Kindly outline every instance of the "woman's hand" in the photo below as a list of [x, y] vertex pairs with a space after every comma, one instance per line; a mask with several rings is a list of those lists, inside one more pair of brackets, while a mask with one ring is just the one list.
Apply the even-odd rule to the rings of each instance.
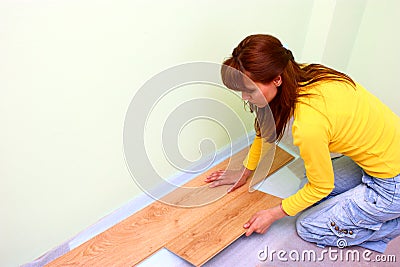
[[266, 210], [262, 210], [253, 215], [251, 219], [243, 226], [243, 227], [248, 230], [246, 232], [246, 236], [249, 236], [254, 232], [261, 234], [263, 234], [266, 232], [273, 222], [286, 216], [288, 215], [283, 211], [281, 205], [274, 207]]
[[245, 184], [247, 180], [251, 175], [254, 172], [244, 167], [240, 170], [220, 170], [213, 173], [207, 177], [206, 177], [205, 181], [206, 183], [210, 183], [209, 187], [215, 187], [223, 185], [228, 185], [232, 184], [233, 186], [228, 189], [228, 193], [231, 192]]

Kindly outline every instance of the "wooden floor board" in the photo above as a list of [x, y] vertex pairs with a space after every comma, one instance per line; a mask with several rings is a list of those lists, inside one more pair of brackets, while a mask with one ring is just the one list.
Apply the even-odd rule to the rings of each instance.
[[207, 261], [242, 235], [246, 230], [242, 227], [252, 215], [259, 210], [268, 208], [279, 204], [282, 199], [257, 191], [250, 193], [246, 192], [240, 196], [240, 201], [234, 200], [226, 203], [220, 210], [216, 211], [197, 223], [187, 228], [189, 229], [166, 244], [165, 247], [172, 252], [196, 266], [202, 265]]
[[[126, 219], [67, 253], [49, 264], [48, 266], [134, 266], [161, 248], [166, 246], [192, 263], [196, 265], [203, 263], [239, 237], [243, 232], [242, 223], [253, 213], [262, 208], [266, 208], [274, 203], [278, 203], [281, 199], [256, 191], [249, 194], [247, 186], [243, 186], [231, 193], [225, 194], [228, 187], [210, 188], [204, 185], [204, 179], [208, 173], [221, 169], [225, 169], [231, 161], [231, 166], [241, 167], [241, 162], [249, 149], [245, 149], [192, 180], [184, 186], [203, 186], [197, 193], [197, 197], [206, 197], [213, 196], [209, 199], [224, 195], [219, 199], [209, 204], [193, 208], [184, 208], [170, 205], [157, 201], [137, 212]], [[167, 196], [162, 200], [179, 204], [190, 204], [190, 198], [185, 191], [178, 190]], [[292, 159], [291, 155], [278, 148], [275, 159], [270, 171], [272, 173]], [[205, 253], [203, 257], [196, 257], [191, 247], [203, 246], [208, 242], [213, 242], [213, 248], [212, 253]], [[210, 216], [218, 218], [219, 223], [210, 224], [210, 228], [199, 227], [199, 222], [209, 223]], [[210, 238], [215, 234], [217, 239]], [[194, 245], [200, 240], [199, 245]]]

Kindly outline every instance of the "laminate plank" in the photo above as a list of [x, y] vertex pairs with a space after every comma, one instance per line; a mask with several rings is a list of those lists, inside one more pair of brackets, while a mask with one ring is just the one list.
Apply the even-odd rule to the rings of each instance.
[[[207, 184], [204, 185], [203, 179], [195, 179], [184, 186], [201, 186], [191, 190], [185, 190], [185, 188], [179, 188], [169, 194], [160, 200], [177, 205], [186, 206], [192, 206], [199, 202], [199, 198], [206, 204], [216, 201], [226, 196], [226, 191], [229, 186], [224, 186], [213, 188], [209, 188]], [[248, 186], [252, 187], [254, 186], [286, 164], [294, 159], [294, 157], [279, 147], [275, 147], [277, 148], [264, 156], [263, 160], [261, 160], [257, 171], [247, 184], [236, 190], [241, 193], [247, 190]], [[233, 157], [234, 164], [230, 165], [236, 167], [241, 165], [242, 161], [238, 164], [238, 160], [236, 154]], [[236, 194], [231, 195], [236, 199]], [[250, 188], [251, 193], [254, 189]], [[228, 201], [228, 199], [224, 199], [224, 201]], [[238, 157], [242, 160], [243, 157]]]
[[[169, 242], [164, 246], [169, 250], [179, 256], [196, 266], [200, 266], [245, 233], [244, 224], [255, 213], [260, 210], [269, 208], [277, 205], [281, 202], [280, 198], [258, 191], [247, 192], [242, 189], [241, 195], [235, 199], [225, 200], [223, 205], [220, 210], [216, 210], [197, 223], [189, 226], [185, 232]], [[267, 161], [261, 161], [259, 167], [261, 170], [270, 168], [269, 175], [295, 158], [285, 151], [277, 147], [274, 160], [271, 166]], [[257, 172], [251, 184], [256, 184], [266, 177], [265, 173], [261, 172]]]
[[[161, 200], [177, 204], [188, 203], [200, 197], [215, 196], [222, 196], [216, 201], [210, 201], [209, 204], [193, 208], [186, 208], [170, 205], [157, 201], [137, 212], [126, 219], [91, 239], [52, 262], [47, 266], [131, 266], [137, 264], [185, 232], [191, 227], [217, 211], [223, 210], [227, 203], [234, 202], [235, 199], [241, 199], [243, 194], [249, 195], [247, 186], [242, 187], [229, 194], [225, 194], [229, 186], [224, 186], [216, 188], [210, 188], [204, 184], [204, 179], [208, 174], [220, 169], [224, 169], [230, 164], [237, 167], [241, 166], [241, 162], [247, 153], [248, 149], [244, 149], [231, 158], [226, 160], [207, 171], [186, 184], [184, 186], [202, 186], [198, 191], [197, 195], [189, 197], [187, 191], [176, 190]], [[271, 173], [286, 163], [291, 157], [287, 152], [277, 149], [276, 157], [270, 172]], [[255, 195], [265, 194], [257, 191]]]
[[251, 217], [257, 211], [278, 205], [282, 199], [264, 193], [259, 191], [254, 191], [253, 193], [247, 192], [241, 195], [239, 199], [227, 202], [221, 209], [209, 215], [202, 220], [191, 226], [185, 232], [169, 242], [165, 246], [167, 249], [196, 266], [200, 266], [210, 259], [246, 232], [243, 226]]
[[[167, 205], [161, 202], [157, 201], [137, 212], [126, 219], [82, 244], [64, 255], [48, 264], [47, 266], [117, 266], [134, 265], [138, 263], [163, 247], [167, 241], [184, 231], [187, 226], [201, 219], [204, 214], [214, 209], [219, 209], [222, 203], [216, 203], [212, 205], [191, 209]], [[226, 168], [231, 161], [233, 165], [239, 165], [248, 152], [248, 147], [236, 154], [231, 158], [227, 159], [189, 182], [184, 186], [195, 186], [204, 185], [204, 178], [209, 174], [217, 170]], [[229, 194], [229, 198], [233, 198], [241, 193], [239, 191], [234, 194]], [[217, 189], [227, 191], [228, 186], [224, 186]]]

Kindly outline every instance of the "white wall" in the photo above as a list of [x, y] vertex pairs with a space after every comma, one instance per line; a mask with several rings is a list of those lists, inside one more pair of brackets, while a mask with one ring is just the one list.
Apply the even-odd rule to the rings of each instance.
[[315, 1], [301, 60], [307, 62], [319, 62], [346, 73], [362, 84], [370, 91], [378, 97], [398, 115], [400, 115], [400, 108], [399, 104], [400, 96], [399, 90], [400, 86], [400, 80], [396, 78], [400, 72], [400, 51], [398, 47], [400, 37], [397, 33], [396, 25], [400, 25], [400, 17], [397, 12], [400, 8], [400, 2], [393, 0], [321, 0]]
[[0, 208], [3, 218], [0, 236], [0, 266], [14, 266], [30, 261], [68, 239], [141, 193], [132, 180], [124, 162], [122, 146], [122, 133], [125, 113], [132, 97], [140, 86], [153, 75], [173, 65], [198, 60], [221, 62], [241, 39], [252, 33], [271, 33], [282, 39], [297, 55], [302, 53], [313, 1], [229, 1], [186, 1], [182, 0], [158, 1], [38, 0], [34, 1], [4, 0], [0, 2], [0, 121], [2, 127], [0, 133]]
[[[153, 75], [173, 65], [193, 61], [221, 62], [244, 37], [252, 33], [272, 33], [281, 39], [300, 61], [320, 62], [345, 71], [376, 94], [400, 115], [398, 87], [399, 55], [397, 45], [400, 41], [395, 29], [400, 22], [396, 12], [400, 7], [397, 0], [346, 1], [342, 0], [272, 1], [258, 0], [240, 1], [200, 1], [190, 0], [152, 1], [38, 0], [34, 1], [4, 0], [0, 2], [0, 111], [0, 209], [3, 219], [0, 235], [0, 266], [14, 266], [30, 261], [69, 238], [141, 193], [132, 180], [125, 165], [122, 148], [122, 133], [125, 113], [132, 97], [140, 86]], [[194, 148], [184, 139], [182, 150], [195, 157], [198, 146]], [[200, 125], [195, 125], [186, 136], [196, 136]], [[210, 126], [203, 125], [204, 132], [216, 130]], [[220, 137], [218, 144], [222, 146], [226, 140]]]
[[398, 33], [398, 25], [400, 25], [400, 18], [399, 14], [400, 6], [400, 2], [395, 0], [368, 0], [365, 9], [358, 33], [355, 39], [354, 44], [347, 68], [348, 73], [365, 86], [368, 90], [374, 94], [393, 110], [396, 114], [400, 116], [400, 51], [399, 47], [400, 41], [400, 37]]

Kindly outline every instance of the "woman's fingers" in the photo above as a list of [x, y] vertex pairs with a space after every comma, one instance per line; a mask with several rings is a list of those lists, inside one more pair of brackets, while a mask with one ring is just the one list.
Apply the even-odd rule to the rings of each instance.
[[224, 184], [222, 180], [217, 180], [213, 182], [208, 186], [212, 188], [215, 187], [219, 186]]
[[236, 188], [242, 185], [241, 176], [241, 171], [223, 170], [219, 170], [215, 172], [206, 177], [204, 181], [207, 183], [210, 183], [210, 187], [216, 187], [222, 185], [233, 185], [237, 184], [237, 187], [234, 188]]
[[217, 170], [219, 171], [216, 171], [212, 173], [208, 176], [207, 177], [207, 178], [212, 177], [217, 177], [224, 173], [226, 171], [221, 170]]
[[255, 216], [254, 214], [251, 219], [247, 222], [245, 223], [243, 227], [246, 229], [247, 229], [246, 234], [246, 236], [250, 236], [255, 230], [256, 232], [256, 228], [254, 223], [257, 218], [256, 214]]
[[219, 179], [224, 175], [225, 171], [221, 170], [217, 171], [213, 173], [206, 177], [205, 182], [212, 182]]
[[278, 219], [277, 217], [274, 217], [273, 211], [272, 207], [271, 209], [263, 210], [262, 210], [253, 215], [249, 221], [245, 223], [243, 227], [247, 229], [246, 234], [246, 236], [249, 236], [254, 232], [261, 234], [263, 234], [268, 230], [272, 223]]
[[216, 187], [222, 185], [227, 185], [232, 184], [232, 181], [230, 179], [226, 179], [226, 176], [225, 175], [221, 175], [220, 177], [212, 182], [211, 183], [209, 186], [210, 187]]
[[251, 224], [255, 223], [254, 222], [257, 218], [257, 214], [253, 215], [250, 219], [251, 220], [247, 220], [249, 221], [245, 223], [244, 228], [249, 228]]

